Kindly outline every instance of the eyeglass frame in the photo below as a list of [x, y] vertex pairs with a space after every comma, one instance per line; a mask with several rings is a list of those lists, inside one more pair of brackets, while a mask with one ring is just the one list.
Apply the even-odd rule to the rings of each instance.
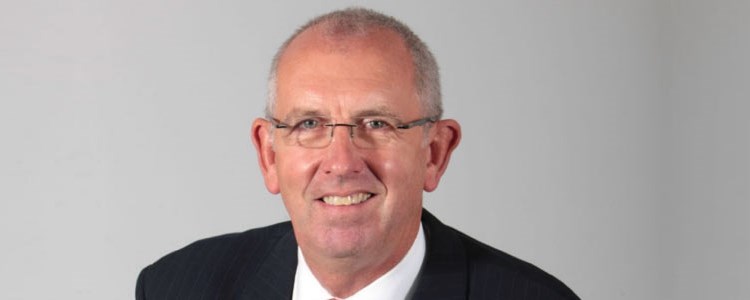
[[[405, 130], [413, 128], [418, 126], [422, 126], [431, 123], [435, 123], [439, 121], [439, 116], [431, 116], [404, 123], [398, 125], [394, 125], [394, 129]], [[362, 126], [357, 124], [345, 123], [328, 123], [321, 126], [327, 127], [331, 127], [330, 133], [330, 137], [325, 145], [320, 147], [307, 147], [300, 144], [301, 147], [306, 148], [323, 148], [330, 145], [334, 132], [335, 127], [339, 126], [348, 127], [350, 132], [350, 137], [353, 141], [354, 137], [354, 128]], [[295, 126], [282, 122], [276, 118], [270, 117], [269, 120], [275, 129], [290, 129]]]

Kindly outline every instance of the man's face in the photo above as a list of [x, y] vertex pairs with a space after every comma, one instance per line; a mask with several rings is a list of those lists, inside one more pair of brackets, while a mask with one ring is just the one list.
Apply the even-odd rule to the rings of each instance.
[[[424, 129], [420, 127], [400, 131], [398, 136], [391, 142], [374, 149], [361, 149], [350, 139], [348, 127], [334, 127], [331, 143], [325, 147], [312, 149], [282, 142], [285, 129], [276, 129], [270, 133], [273, 137], [273, 155], [269, 169], [273, 176], [266, 176], [267, 185], [272, 192], [279, 191], [292, 221], [297, 240], [306, 257], [319, 255], [330, 258], [352, 258], [362, 264], [384, 264], [395, 253], [404, 253], [410, 247], [419, 226], [423, 191], [430, 150], [424, 139]], [[296, 120], [308, 115], [323, 116], [336, 123], [349, 123], [366, 115], [380, 114], [394, 117], [403, 122], [424, 118], [414, 85], [414, 77], [411, 58], [401, 39], [391, 31], [378, 31], [367, 36], [341, 40], [333, 40], [323, 37], [313, 29], [298, 36], [285, 52], [277, 69], [277, 100], [273, 117], [281, 121]], [[323, 197], [365, 197], [372, 195], [361, 203], [350, 205], [335, 205], [324, 203]]]

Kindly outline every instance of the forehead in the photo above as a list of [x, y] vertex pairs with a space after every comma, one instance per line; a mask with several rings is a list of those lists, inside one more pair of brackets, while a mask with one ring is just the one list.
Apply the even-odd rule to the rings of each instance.
[[395, 32], [383, 29], [377, 29], [367, 33], [353, 36], [330, 36], [315, 27], [300, 34], [289, 45], [281, 57], [277, 68], [275, 114], [283, 114], [296, 110], [313, 110], [331, 114], [350, 114], [360, 110], [372, 111], [376, 108], [412, 115], [419, 111], [419, 102], [415, 86], [412, 58], [403, 41]]

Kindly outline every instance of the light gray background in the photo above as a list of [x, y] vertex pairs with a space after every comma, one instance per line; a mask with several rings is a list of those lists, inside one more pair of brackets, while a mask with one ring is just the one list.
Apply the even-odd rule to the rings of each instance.
[[431, 46], [442, 68], [446, 116], [460, 120], [465, 135], [438, 190], [426, 196], [426, 206], [442, 220], [494, 246], [532, 262], [560, 278], [585, 299], [750, 299], [750, 65], [750, 4], [746, 1], [410, 1], [302, 1], [259, 4], [249, 1], [1, 1], [0, 10], [0, 299], [131, 299], [138, 270], [159, 257], [199, 238], [270, 224], [287, 218], [279, 199], [265, 191], [248, 135], [251, 119], [261, 115], [265, 93], [265, 77], [272, 54], [285, 37], [308, 18], [333, 9], [359, 3], [386, 12], [408, 23]]

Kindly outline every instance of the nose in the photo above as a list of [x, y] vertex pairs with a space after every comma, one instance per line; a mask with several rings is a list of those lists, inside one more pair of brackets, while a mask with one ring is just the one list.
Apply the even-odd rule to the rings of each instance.
[[[361, 173], [365, 167], [365, 163], [353, 142], [353, 134], [354, 126], [347, 124], [331, 124], [331, 139], [330, 143], [326, 149], [325, 157], [321, 163], [321, 167], [325, 174], [340, 176], [344, 176], [354, 174]], [[340, 127], [348, 127], [343, 130], [335, 130]]]

